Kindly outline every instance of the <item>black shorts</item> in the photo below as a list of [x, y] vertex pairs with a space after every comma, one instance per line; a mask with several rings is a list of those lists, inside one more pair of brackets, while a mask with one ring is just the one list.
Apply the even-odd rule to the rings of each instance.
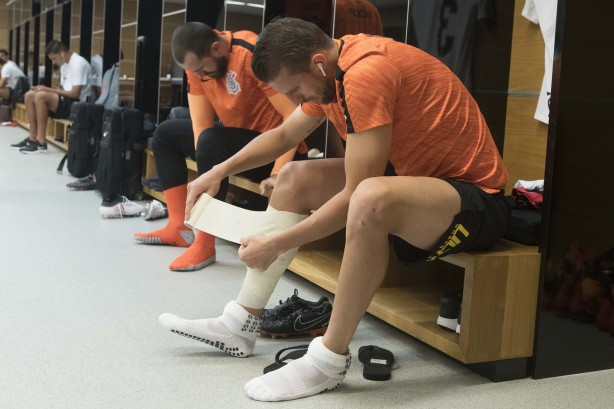
[[9, 87], [6, 88], [9, 90], [9, 96], [7, 101], [5, 101], [9, 104], [11, 104], [13, 102], [14, 94], [14, 89]]
[[55, 112], [49, 110], [49, 116], [56, 119], [67, 119], [70, 115], [71, 107], [74, 102], [78, 102], [78, 100], [65, 97], [66, 96], [59, 96], [58, 106]]
[[461, 199], [461, 212], [455, 216], [450, 226], [440, 238], [432, 249], [428, 250], [419, 249], [396, 236], [391, 236], [392, 243], [396, 253], [401, 261], [410, 263], [424, 260], [431, 261], [444, 256], [471, 250], [485, 250], [495, 245], [503, 236], [507, 229], [510, 218], [510, 211], [507, 203], [504, 199], [503, 191], [493, 194], [488, 194], [477, 186], [451, 179], [444, 179], [457, 190]]

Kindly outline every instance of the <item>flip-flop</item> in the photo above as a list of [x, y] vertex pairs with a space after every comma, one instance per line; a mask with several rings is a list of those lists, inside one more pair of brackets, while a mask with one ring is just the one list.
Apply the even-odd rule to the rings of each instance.
[[[309, 345], [301, 345], [285, 348], [281, 350], [276, 354], [275, 359], [275, 363], [269, 365], [262, 370], [264, 374], [278, 369], [284, 366], [288, 363], [293, 360], [298, 359], [305, 355], [308, 349]], [[282, 357], [280, 356], [287, 351], [291, 351]]]
[[363, 375], [365, 379], [377, 381], [384, 381], [390, 379], [392, 366], [394, 362], [394, 356], [392, 352], [386, 349], [372, 345], [367, 346], [363, 346], [359, 348], [358, 356], [360, 361], [364, 364]]

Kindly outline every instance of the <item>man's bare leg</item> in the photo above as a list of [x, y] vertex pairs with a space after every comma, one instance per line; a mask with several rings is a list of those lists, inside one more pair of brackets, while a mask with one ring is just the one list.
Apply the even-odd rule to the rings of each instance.
[[306, 355], [276, 371], [252, 380], [245, 387], [246, 393], [253, 399], [267, 401], [289, 400], [313, 395], [340, 385], [349, 366], [349, 343], [375, 292], [381, 283], [387, 271], [389, 251], [388, 246], [388, 234], [395, 234], [418, 247], [426, 249], [431, 248], [448, 227], [456, 214], [460, 212], [460, 197], [454, 188], [446, 182], [438, 179], [419, 177], [382, 177], [365, 180], [359, 185], [351, 198], [346, 229], [346, 242], [331, 319], [326, 333], [323, 338], [317, 338], [312, 342]]
[[8, 100], [10, 97], [10, 89], [8, 88], [0, 88], [0, 99], [3, 99]]
[[421, 177], [383, 177], [366, 180], [357, 189], [352, 198], [349, 211], [344, 255], [340, 271], [332, 316], [326, 333], [323, 340], [325, 346], [333, 352], [342, 353], [346, 351], [357, 327], [387, 271], [389, 253], [388, 234], [397, 235], [417, 247], [425, 249], [431, 248], [450, 225], [455, 215], [460, 212], [460, 197], [455, 189], [448, 183], [440, 179]]
[[37, 137], [37, 118], [36, 113], [35, 98], [37, 91], [31, 90], [25, 93], [24, 99], [24, 103], [26, 107], [26, 111], [28, 119], [29, 127], [29, 139], [32, 141], [36, 141]]
[[[308, 215], [311, 211], [319, 208], [342, 189], [345, 182], [344, 164], [343, 159], [331, 159], [327, 160], [291, 162], [285, 165], [278, 177], [269, 206], [276, 210]], [[262, 313], [262, 308], [252, 308], [242, 305], [247, 311], [259, 317]]]
[[36, 139], [40, 144], [44, 144], [46, 140], [46, 134], [47, 122], [50, 110], [54, 112], [57, 110], [59, 101], [59, 95], [51, 92], [43, 91], [37, 91], [34, 100], [36, 108]]

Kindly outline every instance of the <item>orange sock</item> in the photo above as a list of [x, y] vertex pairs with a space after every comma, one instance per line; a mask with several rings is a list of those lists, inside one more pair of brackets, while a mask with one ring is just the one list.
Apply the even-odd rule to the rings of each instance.
[[147, 244], [158, 244], [185, 247], [189, 247], [194, 240], [194, 233], [184, 223], [185, 206], [187, 193], [187, 184], [177, 186], [164, 191], [164, 196], [166, 201], [169, 216], [167, 225], [163, 228], [150, 233], [135, 233], [133, 236], [140, 242]]
[[194, 243], [179, 257], [170, 264], [169, 269], [173, 271], [194, 271], [199, 270], [215, 262], [215, 237], [207, 233], [198, 230]]

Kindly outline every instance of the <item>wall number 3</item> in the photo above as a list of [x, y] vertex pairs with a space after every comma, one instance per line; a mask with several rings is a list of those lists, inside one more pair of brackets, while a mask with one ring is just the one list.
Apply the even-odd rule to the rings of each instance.
[[458, 11], [458, 4], [457, 0], [444, 0], [440, 6], [439, 15], [439, 26], [437, 38], [437, 46], [438, 56], [442, 57], [448, 54], [453, 47], [455, 39], [453, 35], [446, 34], [446, 30], [448, 29], [448, 18], [450, 14], [456, 14]]

